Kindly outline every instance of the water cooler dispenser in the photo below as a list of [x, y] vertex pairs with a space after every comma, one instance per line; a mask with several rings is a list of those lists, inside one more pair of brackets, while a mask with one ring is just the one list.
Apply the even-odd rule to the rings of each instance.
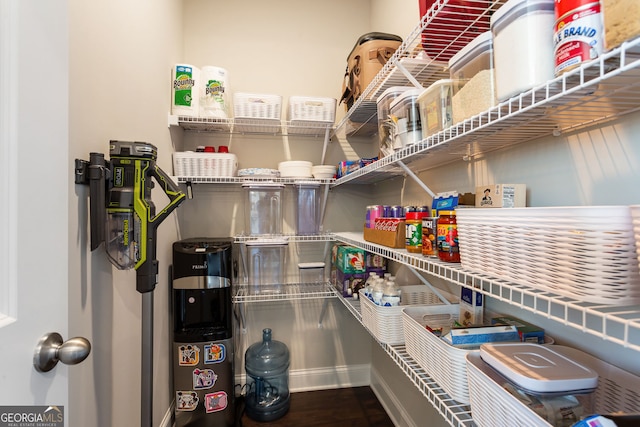
[[173, 343], [173, 391], [175, 398], [175, 427], [198, 426], [233, 427], [235, 419], [234, 396], [234, 350], [232, 336], [232, 238], [202, 238], [177, 241], [173, 245], [172, 287]]

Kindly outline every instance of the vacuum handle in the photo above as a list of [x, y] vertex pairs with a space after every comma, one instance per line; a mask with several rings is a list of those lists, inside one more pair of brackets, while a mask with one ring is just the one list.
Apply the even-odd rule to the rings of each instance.
[[165, 173], [159, 166], [155, 165], [151, 168], [150, 173], [158, 182], [161, 185], [164, 192], [169, 198], [170, 202], [153, 217], [149, 219], [149, 224], [156, 227], [185, 200], [186, 196], [173, 181], [170, 176]]

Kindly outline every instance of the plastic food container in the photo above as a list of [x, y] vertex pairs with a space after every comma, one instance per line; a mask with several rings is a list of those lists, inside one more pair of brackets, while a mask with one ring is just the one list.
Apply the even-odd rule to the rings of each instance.
[[324, 270], [325, 268], [325, 262], [308, 262], [306, 263], [299, 263], [298, 266], [300, 278], [300, 283], [323, 283], [325, 280]]
[[453, 81], [452, 104], [453, 123], [457, 123], [487, 110], [496, 104], [493, 59], [493, 41], [491, 32], [487, 31], [476, 38], [461, 50], [449, 61], [450, 75]]
[[390, 114], [395, 124], [396, 135], [395, 135], [393, 147], [397, 149], [419, 142], [422, 138], [422, 128], [419, 104], [418, 103], [418, 98], [424, 89], [413, 88], [405, 91], [391, 102], [390, 107]]
[[320, 229], [320, 198], [319, 196], [320, 184], [316, 183], [295, 183], [295, 205], [296, 233], [299, 235], [311, 235], [318, 234]]
[[281, 177], [300, 178], [312, 178], [311, 168], [312, 170], [312, 162], [306, 161], [285, 161], [278, 164], [278, 169], [280, 172]]
[[284, 280], [284, 267], [287, 247], [289, 243], [285, 240], [255, 240], [246, 243], [247, 261], [247, 271], [249, 290], [250, 294], [259, 294], [280, 293], [282, 289], [282, 284]]
[[418, 97], [418, 100], [422, 124], [422, 133], [424, 139], [449, 127], [453, 124], [452, 115], [452, 92], [453, 88], [451, 79], [443, 79], [435, 82]]
[[395, 124], [390, 115], [390, 106], [392, 102], [406, 91], [412, 89], [411, 87], [395, 86], [386, 89], [377, 99], [378, 134], [379, 138], [380, 151], [384, 156], [394, 153]]
[[480, 345], [480, 355], [483, 360], [515, 385], [527, 391], [540, 394], [563, 393], [581, 393], [592, 392], [598, 386], [598, 373], [589, 367], [582, 365], [563, 355], [554, 351], [552, 347], [530, 343], [496, 343]]
[[331, 179], [335, 177], [336, 173], [336, 166], [332, 165], [316, 165], [311, 168], [313, 177], [317, 179]]
[[245, 203], [245, 232], [250, 236], [277, 235], [282, 234], [282, 224], [283, 220], [282, 207], [282, 197], [284, 184], [274, 183], [245, 183], [242, 186], [246, 194]]
[[555, 77], [555, 59], [553, 38], [554, 34], [555, 14], [554, 10], [555, 6], [554, 0], [509, 0], [492, 15], [490, 23], [493, 40], [497, 99], [503, 101], [543, 83]]

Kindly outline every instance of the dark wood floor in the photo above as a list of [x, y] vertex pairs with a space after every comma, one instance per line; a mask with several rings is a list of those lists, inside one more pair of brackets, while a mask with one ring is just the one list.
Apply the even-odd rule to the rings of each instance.
[[325, 426], [338, 427], [348, 426], [355, 427], [393, 427], [394, 425], [377, 399], [370, 387], [357, 387], [340, 389], [291, 393], [290, 408], [287, 414], [281, 418], [272, 422], [259, 422], [252, 420], [245, 415], [242, 418], [242, 427], [321, 427]]

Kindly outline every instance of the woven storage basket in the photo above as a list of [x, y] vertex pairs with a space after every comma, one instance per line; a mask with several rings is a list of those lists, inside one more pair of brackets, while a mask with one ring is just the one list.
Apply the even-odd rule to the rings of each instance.
[[640, 276], [630, 209], [628, 206], [603, 206], [599, 207], [560, 207], [492, 209], [486, 208], [457, 210], [457, 217], [461, 262], [463, 269], [486, 274], [527, 286], [587, 302], [615, 305], [640, 304]]
[[634, 237], [636, 242], [636, 247], [638, 263], [640, 264], [640, 205], [631, 205], [630, 208], [634, 233]]
[[336, 99], [330, 98], [318, 98], [299, 96], [292, 96], [289, 98], [288, 119], [294, 122], [317, 122], [334, 123], [335, 119]]
[[[443, 304], [438, 295], [433, 292], [425, 285], [411, 285], [409, 286], [401, 286], [401, 305], [393, 307], [383, 307], [376, 304], [364, 295], [364, 290], [360, 288], [359, 295], [361, 303], [360, 306], [363, 324], [376, 338], [379, 342], [394, 345], [402, 344], [406, 341], [403, 330], [402, 309], [408, 306], [415, 306]], [[454, 297], [443, 292], [444, 297], [450, 300]]]
[[420, 307], [407, 307], [402, 310], [406, 351], [445, 391], [452, 399], [465, 404], [469, 404], [469, 396], [467, 380], [466, 355], [470, 352], [478, 352], [478, 350], [465, 350], [454, 347], [446, 343], [443, 339], [428, 331], [424, 326], [437, 327], [449, 327], [459, 317], [459, 304]]
[[232, 177], [236, 175], [238, 164], [237, 158], [235, 154], [227, 153], [211, 153], [189, 152], [177, 152], [173, 154], [174, 175], [184, 177]]
[[[475, 423], [481, 427], [550, 427], [553, 426], [504, 389], [502, 385], [506, 382], [501, 376], [482, 360], [478, 352], [467, 355], [468, 375], [472, 415]], [[594, 393], [579, 398], [583, 406], [585, 415], [597, 413], [602, 414], [621, 412], [630, 413], [640, 413], [640, 378], [578, 350], [562, 346], [553, 346], [554, 350], [577, 362], [594, 369], [599, 374], [598, 385]]]
[[241, 118], [268, 119], [281, 120], [282, 97], [278, 95], [245, 93], [238, 92], [234, 94], [234, 118]]

